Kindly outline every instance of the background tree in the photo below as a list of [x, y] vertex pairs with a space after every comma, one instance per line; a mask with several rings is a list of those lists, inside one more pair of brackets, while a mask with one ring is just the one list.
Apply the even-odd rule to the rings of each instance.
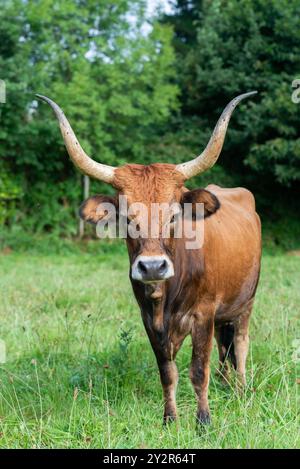
[[34, 96], [36, 92], [50, 96], [64, 109], [86, 151], [102, 162], [116, 165], [132, 161], [142, 162], [147, 160], [146, 142], [151, 141], [155, 128], [165, 121], [176, 104], [177, 87], [170, 81], [174, 73], [174, 56], [171, 44], [172, 32], [170, 27], [155, 23], [150, 34], [145, 34], [145, 3], [139, 0], [119, 0], [112, 2], [93, 0], [76, 2], [72, 0], [57, 1], [51, 0], [28, 1], [14, 0], [3, 0], [0, 15], [0, 60], [1, 78], [7, 82], [7, 103], [0, 108], [1, 116], [0, 144], [1, 160], [12, 180], [22, 187], [22, 224], [29, 224], [31, 229], [57, 229], [67, 232], [74, 224], [73, 217], [80, 198], [80, 177], [68, 160], [55, 118], [48, 107], [36, 101]]
[[[212, 170], [189, 181], [190, 187], [216, 182], [224, 186], [244, 185], [255, 192], [259, 210], [268, 220], [283, 219], [283, 213], [293, 213], [299, 227], [300, 125], [299, 105], [291, 101], [293, 79], [300, 78], [299, 31], [300, 3], [295, 0], [174, 0], [172, 14], [152, 18], [151, 33], [146, 32], [146, 1], [134, 0], [99, 1], [95, 0], [35, 0], [3, 0], [0, 15], [0, 78], [7, 82], [7, 103], [0, 105], [0, 220], [7, 224], [25, 226], [29, 231], [56, 230], [61, 234], [75, 233], [74, 215], [81, 200], [81, 177], [68, 160], [55, 118], [48, 106], [35, 100], [34, 93], [46, 94], [58, 102], [67, 114], [86, 151], [101, 162], [117, 165], [127, 162], [181, 162], [200, 152], [205, 145], [224, 106], [237, 94], [256, 89], [260, 92], [256, 97], [242, 103], [233, 115], [221, 159]], [[93, 183], [92, 191], [110, 191], [109, 186]]]
[[[179, 31], [172, 42], [176, 50], [178, 67], [178, 80], [181, 90], [181, 122], [176, 121], [180, 143], [189, 146], [195, 153], [205, 145], [212, 129], [225, 104], [236, 95], [245, 91], [258, 90], [260, 94], [250, 101], [243, 103], [234, 114], [220, 163], [226, 170], [224, 176], [241, 181], [263, 194], [263, 186], [274, 189], [274, 183], [280, 196], [288, 186], [296, 190], [296, 185], [300, 178], [300, 141], [299, 137], [300, 119], [299, 107], [291, 101], [293, 79], [300, 77], [300, 58], [299, 54], [300, 42], [299, 28], [300, 6], [298, 0], [272, 0], [268, 2], [261, 0], [220, 0], [197, 2], [178, 0], [175, 4], [175, 21], [172, 16], [163, 19], [176, 24], [175, 31]], [[186, 24], [195, 34], [181, 34], [181, 30], [186, 30]]]

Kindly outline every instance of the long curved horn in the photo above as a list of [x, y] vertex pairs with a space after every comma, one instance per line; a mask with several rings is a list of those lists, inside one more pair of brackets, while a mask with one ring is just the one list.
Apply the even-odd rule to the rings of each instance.
[[69, 156], [78, 169], [87, 175], [107, 183], [113, 183], [114, 175], [115, 168], [92, 160], [84, 151], [80, 145], [69, 123], [62, 110], [54, 101], [42, 95], [36, 94], [38, 98], [48, 103], [53, 110], [59, 122], [61, 131]]
[[176, 165], [176, 169], [184, 175], [186, 179], [188, 179], [209, 169], [215, 164], [221, 152], [230, 118], [236, 106], [244, 99], [257, 93], [256, 91], [251, 92], [240, 95], [233, 99], [226, 107], [222, 113], [217, 123], [209, 141], [204, 151], [196, 158], [188, 162]]

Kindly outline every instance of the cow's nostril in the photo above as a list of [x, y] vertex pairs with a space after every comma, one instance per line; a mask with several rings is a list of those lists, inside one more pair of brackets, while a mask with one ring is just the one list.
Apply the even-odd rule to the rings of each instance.
[[138, 264], [138, 268], [142, 273], [146, 274], [147, 272], [147, 268], [145, 264], [141, 261], [139, 261]]
[[164, 273], [167, 268], [167, 264], [166, 260], [163, 260], [159, 267], [159, 272]]

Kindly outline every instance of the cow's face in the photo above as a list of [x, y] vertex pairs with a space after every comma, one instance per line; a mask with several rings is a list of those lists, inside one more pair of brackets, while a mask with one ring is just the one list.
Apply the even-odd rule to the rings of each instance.
[[[120, 193], [126, 196], [129, 211], [128, 216], [128, 222], [139, 228], [142, 236], [136, 237], [128, 232], [127, 243], [131, 265], [131, 278], [146, 283], [166, 280], [174, 275], [174, 269], [172, 259], [172, 224], [174, 224], [174, 215], [171, 211], [175, 204], [180, 202], [183, 185], [183, 178], [181, 174], [177, 173], [173, 165], [154, 164], [149, 166], [130, 165], [119, 169], [116, 173], [116, 183], [120, 189]], [[165, 234], [167, 227], [169, 231], [169, 236]]]
[[[174, 275], [173, 257], [176, 244], [174, 237], [174, 231], [178, 222], [178, 216], [181, 216], [180, 207], [185, 203], [204, 203], [204, 216], [209, 216], [217, 210], [219, 206], [218, 201], [214, 195], [203, 189], [189, 192], [184, 186], [184, 179], [181, 173], [176, 170], [175, 165], [161, 164], [154, 164], [149, 166], [135, 165], [128, 165], [118, 168], [115, 173], [114, 187], [119, 191], [115, 198], [103, 196], [92, 197], [83, 203], [80, 212], [82, 218], [89, 222], [96, 223], [103, 217], [105, 211], [101, 210], [101, 205], [108, 202], [114, 204], [118, 212], [118, 218], [125, 218], [128, 225], [127, 236], [127, 243], [131, 267], [131, 279], [146, 283], [163, 282]], [[126, 206], [120, 206], [120, 196], [125, 196]]]

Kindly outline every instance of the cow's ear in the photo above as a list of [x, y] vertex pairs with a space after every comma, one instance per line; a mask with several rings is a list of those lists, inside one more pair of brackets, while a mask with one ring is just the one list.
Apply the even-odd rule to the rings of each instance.
[[185, 192], [182, 197], [181, 204], [192, 204], [192, 211], [193, 215], [196, 214], [196, 204], [200, 204], [200, 203], [204, 204], [204, 217], [208, 217], [215, 213], [220, 207], [220, 203], [218, 199], [214, 194], [209, 191], [205, 189], [196, 189], [189, 191]]
[[103, 195], [96, 195], [91, 197], [84, 201], [80, 207], [79, 212], [80, 217], [87, 222], [95, 224], [101, 220], [105, 216], [109, 216], [113, 214], [113, 210], [116, 214], [117, 208], [117, 199], [114, 197]]

